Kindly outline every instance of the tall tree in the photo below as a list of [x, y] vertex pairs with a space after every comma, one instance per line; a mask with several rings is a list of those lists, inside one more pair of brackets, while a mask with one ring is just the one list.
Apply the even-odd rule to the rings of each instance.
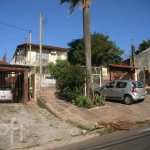
[[141, 52], [145, 50], [150, 47], [150, 40], [145, 41], [144, 39], [142, 42], [142, 43], [139, 44], [139, 52]]
[[86, 85], [87, 85], [86, 89], [87, 95], [93, 102], [94, 98], [93, 87], [92, 81], [92, 77], [91, 68], [92, 68], [91, 61], [91, 45], [90, 28], [90, 5], [92, 2], [92, 0], [60, 0], [61, 4], [65, 3], [67, 2], [71, 4], [70, 7], [70, 14], [74, 11], [75, 7], [79, 4], [81, 6], [82, 4], [83, 10], [83, 28], [84, 32], [83, 30], [84, 38], [84, 46], [86, 62], [86, 69], [89, 79], [90, 80], [88, 80]]
[[[100, 33], [94, 32], [95, 33], [91, 34], [91, 44], [92, 66], [98, 66], [102, 65], [106, 67], [109, 65], [107, 64], [113, 63], [117, 64], [121, 64], [122, 60], [122, 59], [121, 55], [123, 54], [123, 50], [116, 46], [115, 42], [109, 40], [109, 36], [108, 35], [104, 35]], [[82, 38], [78, 39], [75, 39], [71, 41], [68, 45], [70, 47], [68, 53], [68, 61], [73, 64], [79, 64], [85, 66], [85, 61], [84, 44], [84, 39]]]

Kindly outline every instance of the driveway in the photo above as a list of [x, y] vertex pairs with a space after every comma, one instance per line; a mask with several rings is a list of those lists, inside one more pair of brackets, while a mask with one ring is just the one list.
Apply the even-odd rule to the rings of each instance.
[[69, 121], [77, 125], [84, 125], [88, 127], [93, 128], [94, 125], [103, 121], [104, 122], [113, 122], [128, 121], [133, 122], [146, 120], [150, 120], [150, 96], [147, 96], [145, 100], [142, 102], [138, 102], [131, 105], [126, 105], [121, 101], [106, 101], [106, 105], [104, 106], [89, 109], [78, 107], [74, 105], [69, 102], [52, 97], [48, 95], [43, 98], [39, 98], [38, 101], [39, 106], [43, 107], [47, 109], [58, 117], [62, 120], [65, 121]]
[[76, 136], [81, 134], [81, 130], [73, 125], [68, 123], [66, 123], [57, 118], [46, 110], [41, 108], [36, 105], [29, 105], [4, 103], [0, 103], [0, 150], [33, 150], [42, 150], [65, 145], [69, 143], [72, 143], [96, 136], [97, 135], [78, 136]]
[[[36, 150], [49, 149], [69, 144], [77, 142], [91, 138], [100, 135], [98, 134], [91, 134], [81, 135], [82, 130], [72, 124], [62, 121], [58, 118], [57, 118], [45, 109], [41, 108], [36, 105], [28, 105], [18, 104], [12, 103], [14, 104], [6, 103], [4, 104], [0, 103], [0, 149], [5, 150], [11, 150], [9, 149], [18, 150]], [[137, 103], [130, 105], [126, 105], [119, 102], [114, 102], [106, 101], [106, 106], [102, 107], [98, 107], [90, 110], [82, 108], [75, 107], [71, 104], [67, 105], [65, 102], [65, 104], [61, 101], [56, 99], [52, 101], [48, 100], [47, 102], [52, 102], [50, 103], [58, 106], [53, 108], [58, 109], [57, 113], [59, 113], [65, 117], [70, 117], [70, 121], [74, 120], [80, 117], [80, 122], [77, 123], [81, 123], [81, 118], [89, 122], [93, 125], [101, 121], [110, 122], [114, 122], [125, 121], [127, 120], [132, 122], [146, 120], [150, 120], [150, 98], [148, 95], [144, 102]], [[67, 113], [63, 111], [64, 107]], [[85, 121], [82, 123], [86, 123]], [[66, 114], [69, 113], [69, 115]]]

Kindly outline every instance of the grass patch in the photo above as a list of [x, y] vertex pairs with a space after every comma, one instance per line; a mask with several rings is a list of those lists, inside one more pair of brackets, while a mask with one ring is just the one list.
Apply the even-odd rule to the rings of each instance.
[[61, 141], [62, 139], [60, 137], [59, 139], [55, 139], [54, 141]]
[[12, 123], [17, 124], [19, 124], [15, 121]]
[[146, 120], [142, 121], [137, 121], [135, 122], [138, 126], [139, 125], [147, 123], [150, 123], [150, 120]]
[[86, 126], [82, 125], [77, 126], [82, 130], [85, 130], [89, 132], [90, 131], [92, 130]]
[[82, 135], [80, 134], [74, 134], [76, 135], [71, 135], [72, 137], [76, 137]]
[[109, 134], [115, 132], [116, 131], [114, 127], [109, 127], [107, 128], [106, 128], [102, 130], [97, 131], [97, 133], [99, 133], [101, 135]]

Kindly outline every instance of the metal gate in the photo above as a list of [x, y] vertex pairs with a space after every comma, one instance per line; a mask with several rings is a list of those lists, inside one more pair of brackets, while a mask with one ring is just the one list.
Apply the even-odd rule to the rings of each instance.
[[101, 85], [101, 68], [99, 67], [92, 67], [93, 83], [93, 87], [95, 90], [96, 87], [100, 87]]
[[[94, 90], [96, 87], [100, 87], [104, 85], [110, 81], [109, 78], [109, 73], [105, 74], [103, 72], [103, 68], [100, 67], [92, 67], [93, 81], [93, 86]], [[108, 70], [106, 69], [108, 68], [104, 68], [106, 70], [107, 70], [108, 73]]]
[[18, 73], [6, 71], [0, 71], [0, 84], [1, 86], [10, 85], [12, 89], [13, 95], [13, 101], [14, 103], [18, 103], [22, 102], [23, 98], [23, 90], [24, 78], [24, 74], [22, 73]]

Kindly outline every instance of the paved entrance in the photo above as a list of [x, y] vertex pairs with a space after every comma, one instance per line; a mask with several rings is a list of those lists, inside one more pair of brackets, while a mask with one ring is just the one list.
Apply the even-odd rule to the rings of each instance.
[[77, 107], [72, 104], [56, 98], [48, 96], [43, 97], [45, 98], [39, 98], [38, 100], [38, 104], [43, 107], [44, 107], [54, 114], [56, 116], [62, 120], [71, 122], [77, 125], [84, 125], [92, 128], [96, 123], [100, 123], [101, 121], [110, 122], [129, 121], [133, 122], [146, 120], [150, 120], [150, 96], [147, 96], [147, 97], [144, 102], [138, 102], [131, 105], [126, 105], [120, 102], [114, 102], [106, 101], [106, 106], [103, 106], [91, 109], [81, 108]]

